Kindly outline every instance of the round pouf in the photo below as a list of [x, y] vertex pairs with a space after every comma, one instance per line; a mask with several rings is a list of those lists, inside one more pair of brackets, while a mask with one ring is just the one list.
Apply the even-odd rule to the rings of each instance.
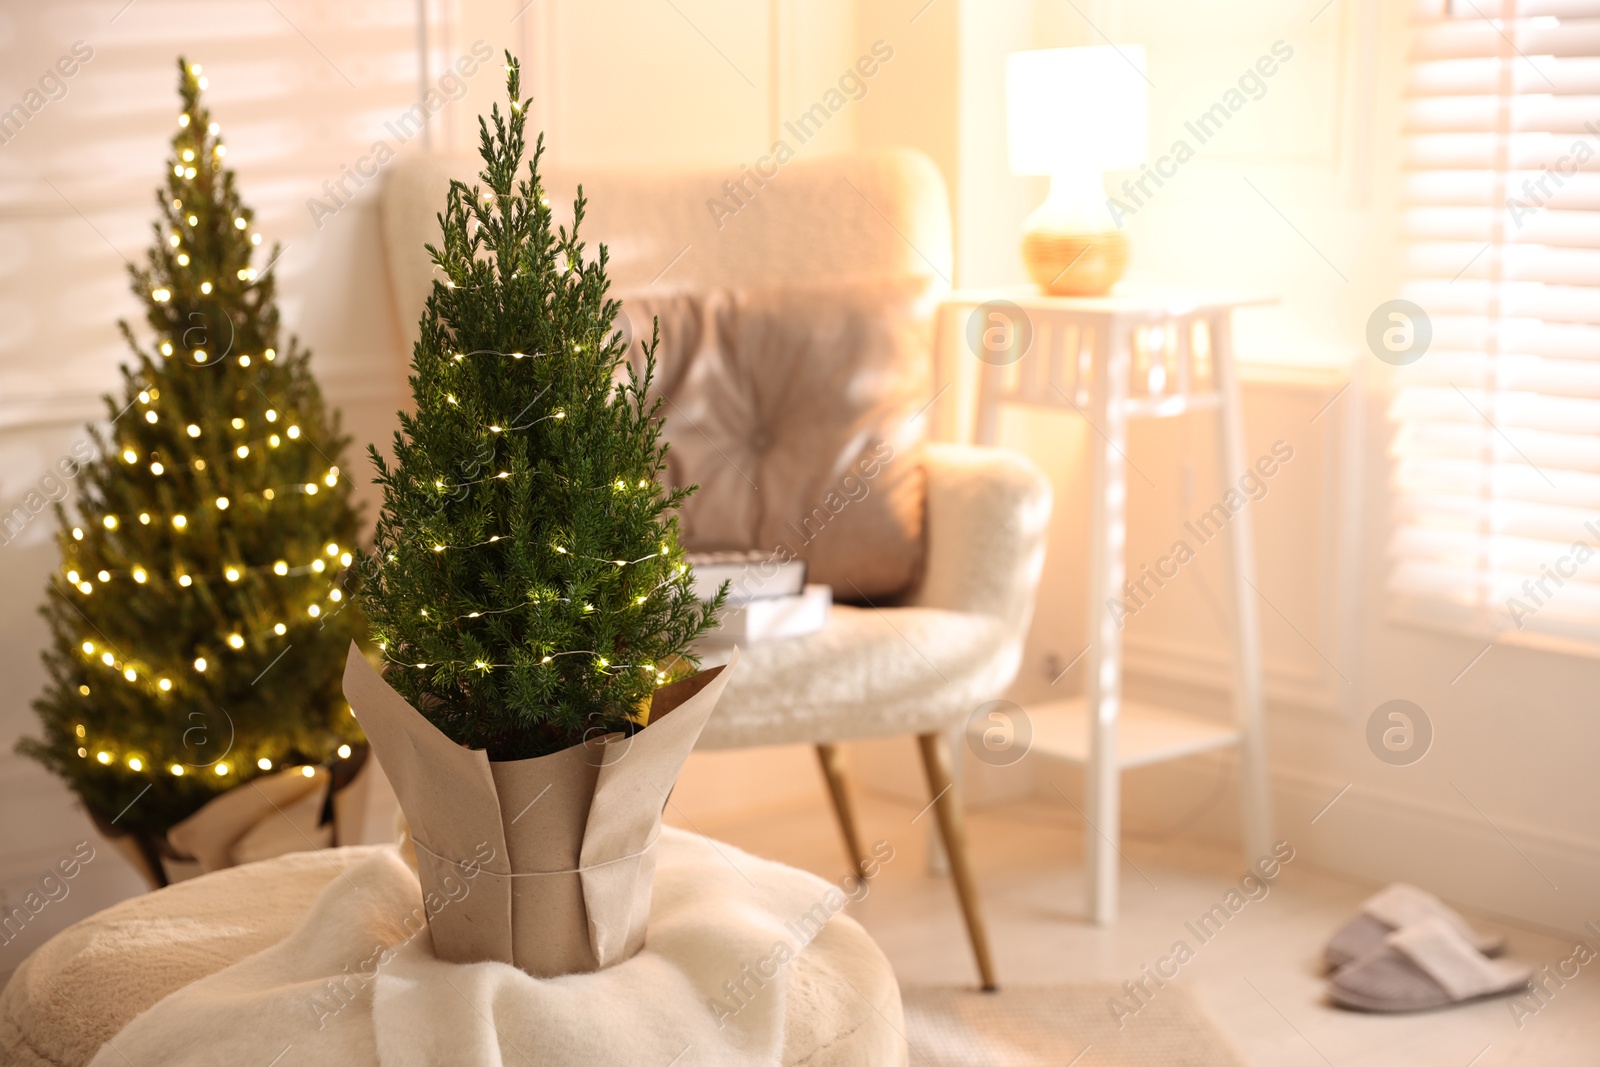
[[528, 1064], [549, 1065], [651, 1062], [689, 1064], [905, 1065], [908, 1057], [898, 985], [883, 954], [857, 923], [839, 912], [845, 895], [818, 878], [670, 828], [662, 828], [646, 948], [634, 958], [601, 972], [539, 980], [501, 963], [445, 964], [433, 957], [422, 908], [449, 907], [450, 900], [423, 901], [414, 875], [391, 846], [296, 853], [219, 872], [120, 903], [61, 932], [25, 960], [0, 996], [0, 1062], [21, 1067], [79, 1067], [86, 1064], [268, 1062], [289, 1047], [297, 1065]]

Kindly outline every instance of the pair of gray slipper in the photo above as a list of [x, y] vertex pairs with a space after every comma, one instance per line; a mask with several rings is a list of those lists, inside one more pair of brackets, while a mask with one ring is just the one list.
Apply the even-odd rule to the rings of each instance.
[[1365, 901], [1359, 914], [1334, 933], [1323, 954], [1333, 972], [1327, 989], [1331, 1000], [1342, 1007], [1370, 1012], [1403, 1012], [1429, 1010], [1524, 990], [1531, 977], [1530, 969], [1492, 959], [1504, 951], [1504, 939], [1477, 934], [1458, 913], [1428, 892], [1397, 882]]

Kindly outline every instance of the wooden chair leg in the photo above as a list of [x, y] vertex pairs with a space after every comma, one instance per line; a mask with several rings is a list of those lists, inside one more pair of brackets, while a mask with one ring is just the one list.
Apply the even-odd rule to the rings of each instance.
[[948, 857], [952, 876], [975, 956], [983, 991], [992, 992], [998, 989], [990, 954], [988, 940], [968, 853], [963, 814], [954, 785], [950, 751], [946, 736], [939, 732], [918, 735], [923, 762], [941, 833]]
[[818, 743], [816, 749], [819, 761], [852, 865], [853, 873], [859, 876], [865, 867], [865, 857], [856, 828], [855, 820], [844, 770], [842, 755], [837, 745], [829, 743]]

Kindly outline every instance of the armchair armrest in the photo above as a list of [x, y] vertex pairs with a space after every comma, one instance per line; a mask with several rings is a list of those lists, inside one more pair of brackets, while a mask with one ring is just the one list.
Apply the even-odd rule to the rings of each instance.
[[930, 443], [923, 456], [926, 475], [926, 553], [924, 577], [907, 604], [995, 616], [1025, 631], [1031, 617], [1036, 586], [1042, 570], [1052, 502], [1052, 487], [1042, 472], [1023, 455], [999, 448]]

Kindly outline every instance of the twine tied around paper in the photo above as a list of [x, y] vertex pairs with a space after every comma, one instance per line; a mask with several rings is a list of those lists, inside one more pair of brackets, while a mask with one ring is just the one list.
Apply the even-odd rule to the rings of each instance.
[[641, 857], [652, 851], [656, 845], [659, 837], [659, 826], [645, 846], [636, 852], [597, 863], [570, 868], [547, 871], [529, 871], [519, 872], [494, 870], [472, 860], [454, 859], [436, 852], [424, 844], [413, 835], [411, 839], [413, 846], [437, 860], [450, 864], [464, 872], [470, 867], [476, 865], [479, 871], [506, 878], [537, 877], [572, 874], [579, 874]]

